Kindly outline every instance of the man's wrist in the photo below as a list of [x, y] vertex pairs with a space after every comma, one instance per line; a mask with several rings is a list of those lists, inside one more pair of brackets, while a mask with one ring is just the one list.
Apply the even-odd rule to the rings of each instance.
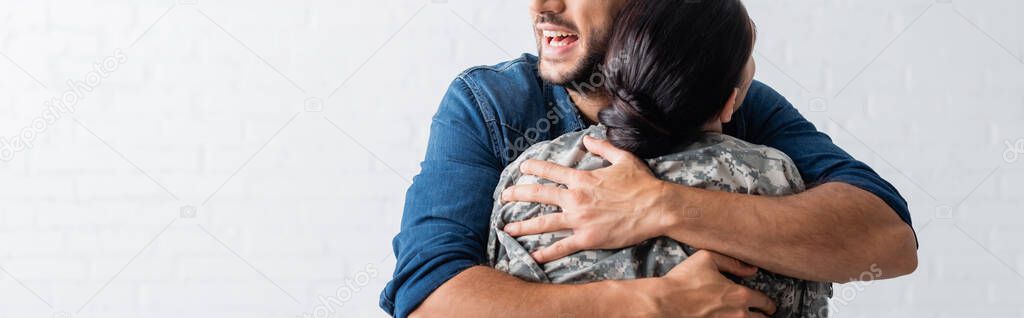
[[659, 180], [660, 184], [658, 188], [658, 198], [656, 206], [653, 210], [656, 215], [657, 223], [657, 232], [658, 236], [672, 236], [684, 231], [690, 221], [702, 215], [702, 211], [692, 204], [692, 195], [696, 192], [691, 188], [677, 184]]
[[599, 312], [606, 316], [612, 316], [616, 317], [629, 316], [639, 317], [644, 316], [657, 316], [648, 314], [656, 311], [660, 289], [658, 288], [652, 288], [652, 283], [662, 278], [645, 278], [643, 279], [617, 281], [613, 280], [597, 283], [604, 285], [599, 287], [602, 300], [594, 302], [599, 308]]

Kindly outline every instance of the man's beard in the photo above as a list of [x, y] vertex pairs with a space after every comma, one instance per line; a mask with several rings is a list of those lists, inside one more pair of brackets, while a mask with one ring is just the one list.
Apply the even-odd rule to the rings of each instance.
[[[565, 77], [560, 74], [555, 74], [552, 76], [545, 76], [543, 72], [539, 72], [541, 75], [541, 79], [548, 83], [561, 86], [572, 86], [573, 83], [580, 84], [589, 83], [594, 74], [602, 71], [600, 67], [606, 56], [608, 45], [608, 41], [607, 32], [601, 31], [593, 33], [594, 35], [588, 39], [586, 47], [588, 50], [585, 55], [577, 64]], [[538, 46], [538, 56], [543, 60], [543, 38]], [[583, 94], [588, 92], [579, 92]]]

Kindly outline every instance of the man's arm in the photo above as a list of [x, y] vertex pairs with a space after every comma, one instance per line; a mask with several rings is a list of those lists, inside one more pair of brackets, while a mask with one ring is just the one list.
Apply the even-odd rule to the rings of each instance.
[[437, 289], [410, 317], [476, 318], [481, 317], [646, 317], [767, 317], [762, 313], [751, 311], [750, 308], [770, 314], [775, 312], [775, 305], [767, 296], [731, 282], [719, 272], [727, 272], [744, 277], [754, 275], [757, 269], [731, 258], [707, 251], [701, 251], [687, 259], [662, 278], [615, 281], [604, 281], [586, 284], [543, 284], [526, 282], [487, 267], [479, 266], [468, 269]]
[[488, 128], [475, 103], [473, 94], [461, 78], [452, 83], [432, 121], [428, 147], [420, 172], [407, 192], [400, 232], [392, 241], [397, 264], [392, 279], [381, 294], [379, 305], [392, 316], [402, 318], [408, 315], [437, 288], [466, 269], [486, 262], [484, 245], [488, 234], [488, 224], [493, 203], [491, 198], [499, 177], [500, 167], [489, 141]]
[[[575, 235], [533, 255], [541, 264], [584, 249], [621, 248], [662, 234], [698, 247], [713, 249], [775, 272], [805, 279], [838, 282], [901, 276], [916, 269], [916, 244], [905, 202], [891, 185], [880, 178], [875, 172], [840, 149], [801, 116], [785, 99], [763, 84], [755, 82], [731, 133], [749, 141], [780, 149], [793, 159], [807, 183], [819, 185], [806, 192], [782, 198], [771, 198], [699, 190], [656, 180], [642, 161], [604, 141], [586, 141], [589, 150], [612, 162], [613, 166], [593, 171], [578, 171], [543, 162], [526, 162], [522, 168], [524, 172], [567, 185], [568, 189], [522, 186], [511, 187], [505, 192], [504, 200], [538, 202], [561, 206], [564, 212], [506, 226], [505, 232], [515, 236], [571, 229]], [[875, 268], [880, 269], [883, 275], [861, 275]]]
[[585, 317], [597, 316], [614, 308], [600, 308], [608, 303], [595, 302], [594, 300], [615, 298], [612, 293], [622, 293], [614, 285], [603, 283], [584, 285], [571, 285], [539, 284], [526, 282], [488, 267], [476, 266], [466, 270], [450, 280], [432, 293], [410, 317], [526, 317], [557, 316], [561, 313], [570, 313]]
[[[727, 129], [730, 133], [753, 143], [765, 145], [778, 149], [790, 156], [810, 190], [796, 195], [778, 198], [721, 195], [715, 192], [705, 196], [705, 200], [721, 200], [723, 211], [745, 211], [736, 207], [747, 206], [746, 211], [758, 211], [756, 219], [763, 231], [738, 231], [742, 237], [749, 233], [753, 246], [734, 246], [741, 258], [752, 256], [749, 260], [792, 276], [810, 279], [828, 278], [832, 281], [841, 281], [886, 278], [904, 275], [914, 271], [917, 265], [916, 241], [907, 204], [896, 189], [867, 165], [857, 160], [833, 143], [830, 137], [821, 132], [781, 95], [763, 83], [754, 82], [743, 106]], [[725, 220], [712, 217], [694, 220], [692, 229], [750, 225], [752, 220], [736, 215], [730, 225], [719, 223]], [[813, 258], [817, 260], [804, 263], [818, 265], [813, 267], [778, 266], [771, 261], [790, 257], [799, 262]], [[803, 244], [789, 245], [799, 247], [783, 253], [789, 243], [798, 241]], [[778, 241], [770, 246], [755, 246], [767, 241]], [[715, 235], [699, 235], [708, 241]], [[762, 252], [752, 252], [749, 248], [763, 248]], [[769, 255], [773, 257], [757, 257], [753, 254]]]
[[[768, 197], [702, 190], [674, 185], [665, 186], [665, 215], [669, 218], [665, 223], [664, 234], [697, 247], [715, 250], [777, 273], [809, 280], [841, 282], [889, 278], [904, 275], [914, 271], [916, 267], [916, 243], [913, 233], [885, 203], [870, 193], [847, 184], [835, 182], [822, 185], [799, 194], [782, 197]], [[700, 207], [698, 217], [679, 213], [679, 207]]]

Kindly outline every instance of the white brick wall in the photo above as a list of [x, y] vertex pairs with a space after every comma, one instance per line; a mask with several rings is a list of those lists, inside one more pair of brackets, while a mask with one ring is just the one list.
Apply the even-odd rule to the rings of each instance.
[[[466, 67], [497, 62], [534, 50], [524, 1], [210, 1], [106, 1], [4, 0], [0, 9], [0, 137], [16, 136], [48, 107], [43, 103], [66, 92], [68, 80], [84, 81], [94, 65], [120, 49], [127, 61], [77, 102], [74, 115], [65, 114], [33, 137], [34, 145], [0, 166], [0, 317], [293, 317], [340, 308], [335, 317], [378, 317], [377, 296], [393, 268], [389, 241], [398, 229], [404, 192], [424, 152], [430, 118], [452, 77]], [[1002, 159], [1008, 143], [1024, 140], [1024, 3], [1018, 0], [952, 1], [747, 0], [759, 28], [758, 77], [780, 91], [847, 150], [870, 164], [898, 187], [909, 200], [921, 242], [919, 271], [908, 278], [839, 287], [838, 317], [950, 317], [973, 316], [1024, 317], [1024, 210], [1024, 152], [1015, 163]], [[184, 206], [195, 206], [195, 217], [180, 217]], [[320, 100], [323, 112], [306, 112]]]

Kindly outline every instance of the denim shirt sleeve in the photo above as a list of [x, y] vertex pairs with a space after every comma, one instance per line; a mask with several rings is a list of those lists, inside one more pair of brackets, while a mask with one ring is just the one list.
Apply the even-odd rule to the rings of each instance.
[[420, 172], [407, 192], [400, 232], [392, 241], [397, 263], [393, 277], [380, 295], [380, 305], [387, 313], [400, 318], [407, 316], [438, 287], [467, 268], [486, 263], [485, 250], [490, 214], [493, 203], [492, 195], [501, 170], [491, 138], [489, 122], [484, 118], [471, 90], [464, 80], [456, 79], [449, 88], [432, 122], [428, 148]]
[[751, 87], [746, 100], [739, 111], [737, 121], [732, 124], [733, 133], [750, 142], [769, 146], [781, 150], [793, 159], [805, 182], [810, 187], [830, 182], [841, 182], [855, 186], [873, 194], [888, 204], [908, 226], [912, 224], [907, 203], [895, 187], [881, 177], [867, 165], [857, 160], [834, 144], [827, 135], [817, 130], [815, 126], [804, 118], [783, 96], [765, 84], [755, 81]]

